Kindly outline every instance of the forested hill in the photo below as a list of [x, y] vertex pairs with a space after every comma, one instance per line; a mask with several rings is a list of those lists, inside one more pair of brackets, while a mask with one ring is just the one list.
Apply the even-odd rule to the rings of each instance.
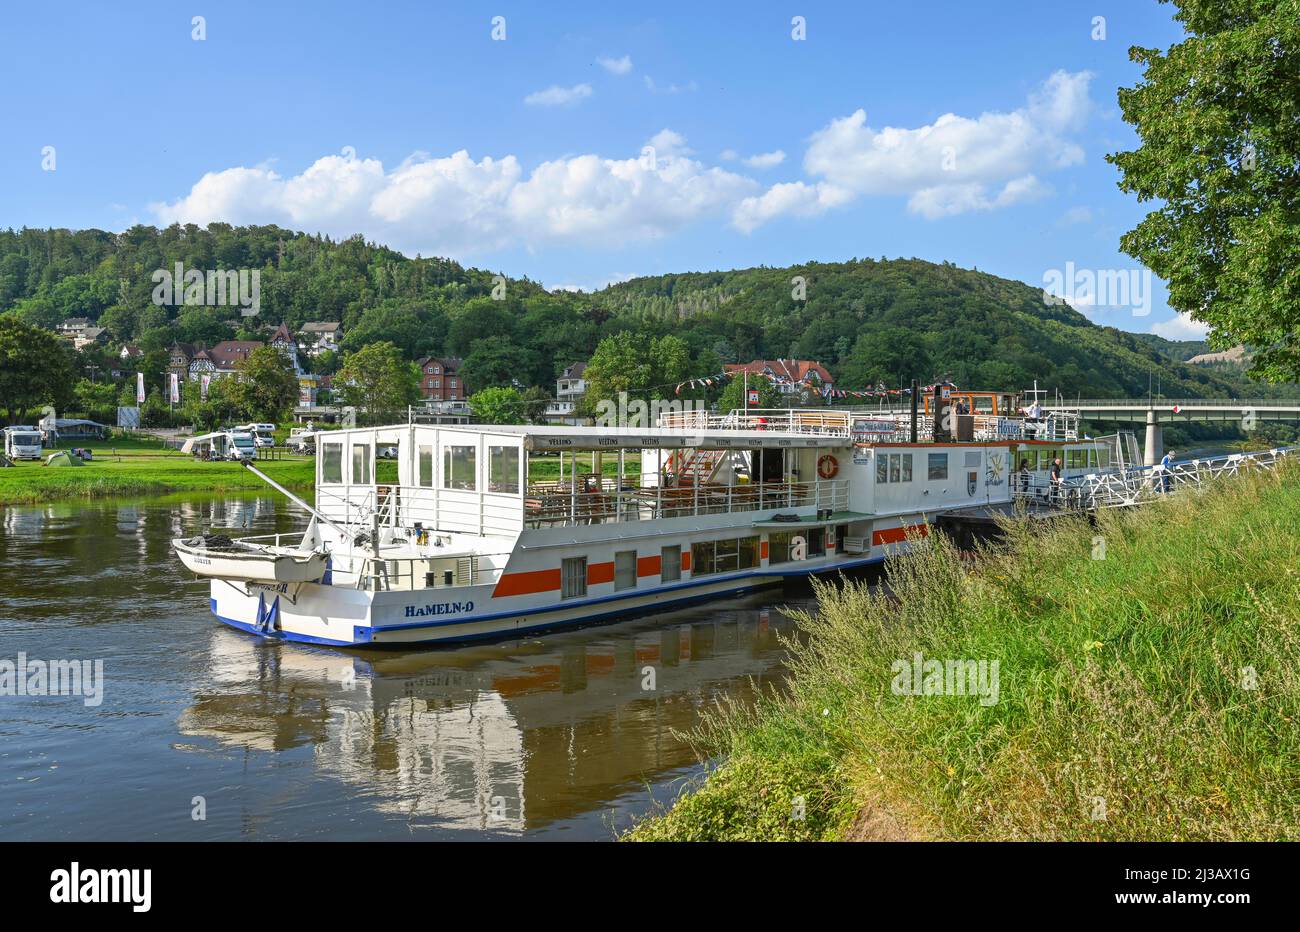
[[[463, 356], [470, 389], [519, 381], [553, 391], [555, 375], [572, 362], [589, 359], [603, 338], [633, 330], [637, 346], [655, 346], [653, 338], [671, 338], [670, 365], [646, 364], [655, 384], [718, 372], [723, 363], [792, 356], [824, 362], [844, 389], [947, 377], [968, 388], [1022, 389], [1034, 381], [1068, 395], [1144, 395], [1151, 381], [1168, 396], [1258, 394], [1231, 374], [1181, 365], [1160, 338], [1096, 326], [1069, 307], [1045, 305], [1038, 288], [975, 271], [912, 259], [870, 260], [640, 278], [590, 294], [546, 291], [527, 279], [508, 279], [493, 300], [494, 274], [437, 258], [410, 258], [356, 236], [341, 242], [271, 226], [213, 226], [134, 227], [120, 234], [94, 230], [0, 230], [0, 311], [49, 328], [70, 317], [86, 317], [107, 330], [113, 347], [135, 342], [155, 359], [172, 341], [214, 343], [224, 339], [259, 337], [254, 327], [286, 323], [294, 330], [307, 321], [340, 321], [345, 329], [344, 354], [381, 339], [391, 341], [411, 359], [427, 354]], [[245, 319], [223, 307], [159, 307], [152, 300], [154, 270], [172, 269], [178, 261], [187, 269], [260, 269], [261, 315]], [[804, 301], [792, 297], [796, 275], [805, 279]], [[327, 357], [312, 363], [329, 371], [339, 360]]]
[[[976, 271], [914, 259], [863, 260], [840, 263], [814, 263], [788, 268], [758, 268], [728, 272], [679, 274], [636, 279], [604, 289], [597, 297], [620, 318], [655, 327], [667, 322], [693, 343], [721, 342], [724, 352], [740, 358], [794, 357], [824, 361], [844, 387], [905, 384], [909, 380], [948, 376], [959, 386], [1024, 389], [1036, 378], [1045, 388], [1086, 396], [1146, 395], [1150, 376], [1166, 395], [1238, 395], [1243, 383], [1179, 363], [1160, 337], [1098, 326], [1068, 306], [1045, 304], [1040, 288]], [[805, 279], [804, 301], [793, 298], [796, 275]]]

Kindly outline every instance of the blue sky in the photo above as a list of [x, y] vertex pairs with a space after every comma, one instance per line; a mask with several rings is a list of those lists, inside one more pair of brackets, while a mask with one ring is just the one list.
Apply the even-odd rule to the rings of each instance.
[[[137, 222], [270, 222], [341, 237], [358, 231], [410, 254], [437, 254], [559, 287], [591, 288], [636, 275], [886, 256], [946, 260], [1042, 286], [1052, 271], [1139, 269], [1117, 247], [1145, 207], [1120, 191], [1103, 154], [1133, 146], [1133, 132], [1119, 117], [1115, 91], [1140, 76], [1126, 53], [1131, 44], [1165, 48], [1181, 38], [1170, 7], [1151, 0], [996, 2], [650, 4], [192, 3], [24, 4], [7, 8], [0, 55], [4, 92], [0, 155], [0, 225], [123, 228]], [[1178, 338], [1200, 336], [1200, 330], [1168, 312], [1158, 281], [1149, 314], [1071, 292], [1096, 322]], [[193, 16], [204, 16], [205, 39], [194, 40]], [[497, 15], [505, 19], [505, 40], [492, 38]], [[43, 150], [53, 146], [54, 171], [43, 170]], [[795, 16], [803, 17], [806, 39], [793, 39]], [[1097, 16], [1105, 17], [1105, 39], [1095, 39]]]

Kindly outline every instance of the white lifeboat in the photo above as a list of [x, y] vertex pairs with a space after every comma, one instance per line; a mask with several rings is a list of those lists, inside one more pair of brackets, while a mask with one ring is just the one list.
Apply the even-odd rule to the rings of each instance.
[[325, 572], [327, 555], [321, 551], [261, 545], [232, 539], [224, 535], [204, 535], [185, 539], [173, 539], [172, 546], [187, 569], [200, 576], [234, 580], [274, 583], [299, 583], [318, 581]]

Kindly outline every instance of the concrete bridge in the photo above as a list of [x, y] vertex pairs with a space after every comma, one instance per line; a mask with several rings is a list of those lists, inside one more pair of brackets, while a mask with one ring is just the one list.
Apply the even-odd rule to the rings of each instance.
[[1262, 421], [1300, 421], [1300, 400], [1270, 399], [1156, 399], [1143, 398], [1139, 399], [1080, 399], [1076, 401], [1042, 405], [1044, 412], [1075, 413], [1082, 419], [1146, 424], [1144, 460], [1148, 467], [1157, 464], [1163, 456], [1163, 430], [1161, 421], [1234, 422], [1249, 428]]

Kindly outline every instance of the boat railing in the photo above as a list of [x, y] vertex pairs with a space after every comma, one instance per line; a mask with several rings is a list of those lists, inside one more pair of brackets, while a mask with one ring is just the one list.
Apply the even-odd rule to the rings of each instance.
[[1018, 474], [1012, 477], [1014, 498], [1060, 507], [1092, 510], [1136, 505], [1170, 493], [1201, 486], [1220, 478], [1239, 475], [1252, 470], [1273, 468], [1284, 458], [1300, 453], [1300, 446], [1249, 453], [1240, 453], [1173, 463], [1167, 467], [1161, 465], [1129, 467], [1068, 477], [1055, 483], [1047, 476]]
[[443, 553], [435, 546], [417, 553], [381, 553], [377, 556], [362, 550], [332, 555], [330, 570], [332, 585], [349, 587], [369, 591], [447, 591], [494, 584], [500, 580], [510, 553]]
[[642, 485], [629, 481], [604, 480], [598, 484], [581, 480], [577, 483], [548, 483], [531, 485], [525, 500], [525, 524], [531, 528], [586, 525], [635, 521], [646, 521], [713, 514], [795, 508], [847, 510], [849, 497], [848, 480], [773, 481], [764, 483], [724, 483], [690, 482], [682, 484]]
[[698, 410], [665, 412], [659, 415], [658, 426], [662, 428], [684, 430], [725, 429], [736, 430], [761, 430], [845, 438], [849, 436], [849, 417], [848, 412], [822, 409], [734, 409], [724, 415]]

